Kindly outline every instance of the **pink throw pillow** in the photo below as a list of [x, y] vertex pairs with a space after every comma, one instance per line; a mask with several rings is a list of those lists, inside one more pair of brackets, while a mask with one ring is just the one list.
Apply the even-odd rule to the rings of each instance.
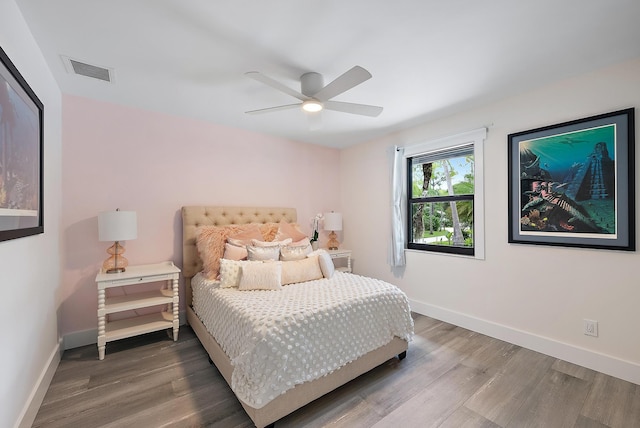
[[238, 246], [228, 243], [225, 244], [225, 249], [223, 257], [224, 259], [233, 260], [246, 260], [248, 255], [247, 250], [245, 246]]
[[278, 230], [274, 240], [283, 240], [287, 238], [291, 238], [293, 242], [299, 241], [307, 237], [300, 229], [298, 225], [294, 223], [289, 223], [282, 221], [278, 224]]

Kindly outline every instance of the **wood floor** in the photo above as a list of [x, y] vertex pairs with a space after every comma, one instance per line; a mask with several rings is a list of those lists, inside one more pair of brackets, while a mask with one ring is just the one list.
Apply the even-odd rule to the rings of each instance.
[[[640, 427], [640, 386], [605, 375], [420, 315], [414, 315], [416, 334], [404, 361], [394, 359], [277, 422], [274, 427], [455, 427], [536, 427], [625, 428]], [[34, 427], [221, 427], [249, 427], [253, 425], [215, 367], [209, 365], [206, 353], [189, 327], [183, 326], [180, 331], [180, 341], [173, 343], [163, 331], [107, 344], [106, 360], [98, 361], [96, 346], [89, 346], [66, 351], [34, 423]]]

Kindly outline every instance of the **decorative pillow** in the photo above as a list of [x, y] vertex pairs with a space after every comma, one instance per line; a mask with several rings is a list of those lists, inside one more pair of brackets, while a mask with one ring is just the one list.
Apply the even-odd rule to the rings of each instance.
[[262, 236], [262, 240], [265, 241], [272, 241], [274, 240], [278, 230], [278, 223], [264, 223], [264, 224], [259, 225]]
[[290, 244], [290, 246], [296, 246], [294, 247], [302, 246], [311, 245], [310, 239], [307, 237], [306, 237], [299, 241], [295, 241]]
[[304, 259], [313, 250], [310, 244], [299, 246], [288, 245], [280, 248], [280, 260], [285, 261], [291, 261]]
[[259, 261], [268, 260], [272, 260], [276, 261], [279, 260], [280, 252], [280, 247], [278, 246], [266, 247], [248, 246], [246, 247], [248, 254], [248, 260], [254, 261], [259, 260]]
[[282, 285], [290, 284], [314, 280], [324, 278], [319, 263], [318, 256], [312, 256], [301, 260], [291, 261], [286, 261], [282, 262]]
[[255, 233], [255, 230], [260, 230], [260, 226], [256, 224], [246, 224], [244, 225], [210, 226], [205, 226], [199, 227], [196, 231], [196, 243], [199, 254], [203, 264], [203, 272], [205, 277], [210, 280], [216, 280], [219, 273], [220, 259], [224, 256], [225, 243], [228, 237], [248, 232]]
[[266, 263], [249, 263], [244, 264], [241, 268], [241, 274], [239, 284], [239, 290], [278, 290], [282, 289], [281, 282], [282, 267], [280, 262]]
[[291, 238], [287, 238], [287, 239], [280, 241], [261, 241], [256, 239], [252, 239], [251, 241], [251, 245], [258, 247], [270, 247], [279, 246], [277, 247], [288, 245], [292, 243], [292, 239]]
[[237, 287], [239, 283], [241, 267], [244, 264], [249, 262], [247, 261], [232, 260], [224, 258], [220, 260], [220, 288], [226, 288]]
[[335, 271], [335, 266], [332, 259], [327, 251], [323, 249], [319, 249], [312, 252], [307, 255], [307, 257], [311, 257], [318, 256], [319, 263], [322, 273], [325, 278], [331, 278]]
[[298, 224], [294, 223], [288, 223], [282, 220], [278, 225], [278, 230], [275, 236], [274, 240], [283, 240], [290, 237], [293, 241], [299, 241], [307, 237], [300, 229]]
[[234, 246], [243, 247], [251, 244], [251, 240], [250, 239], [245, 241], [246, 240], [233, 238], [232, 237], [228, 237], [227, 239], [227, 243]]
[[223, 258], [233, 260], [246, 260], [248, 256], [247, 250], [245, 246], [239, 246], [233, 245], [229, 243], [226, 243]]
[[246, 225], [244, 229], [237, 233], [229, 234], [227, 238], [227, 242], [237, 246], [245, 246], [250, 244], [252, 239], [262, 239], [263, 237], [260, 226], [255, 223]]

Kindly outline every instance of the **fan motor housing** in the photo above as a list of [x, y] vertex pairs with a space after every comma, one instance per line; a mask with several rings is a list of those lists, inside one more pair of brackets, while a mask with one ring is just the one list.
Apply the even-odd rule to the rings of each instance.
[[304, 74], [300, 77], [301, 83], [301, 94], [311, 97], [318, 92], [324, 87], [323, 78], [321, 74], [314, 72], [309, 72]]

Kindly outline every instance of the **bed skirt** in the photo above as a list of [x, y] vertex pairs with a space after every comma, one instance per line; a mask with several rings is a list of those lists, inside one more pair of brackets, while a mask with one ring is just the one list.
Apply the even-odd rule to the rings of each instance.
[[[408, 342], [396, 337], [387, 344], [366, 354], [354, 361], [349, 363], [328, 375], [312, 381], [297, 385], [259, 409], [254, 408], [239, 400], [248, 415], [252, 420], [257, 428], [262, 428], [269, 425], [318, 398], [330, 392], [398, 355], [405, 353], [408, 348]], [[187, 307], [187, 320], [214, 363], [230, 386], [233, 367], [229, 359], [216, 341], [208, 332], [192, 308]]]

